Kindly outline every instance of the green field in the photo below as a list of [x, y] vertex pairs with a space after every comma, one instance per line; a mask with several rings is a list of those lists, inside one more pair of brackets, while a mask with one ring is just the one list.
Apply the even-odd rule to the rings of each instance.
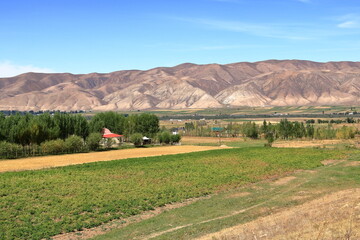
[[168, 203], [177, 202], [190, 198], [202, 196], [221, 191], [236, 188], [270, 178], [280, 176], [299, 169], [310, 169], [321, 166], [321, 161], [325, 159], [336, 159], [344, 157], [346, 151], [320, 149], [282, 149], [253, 147], [255, 148], [237, 148], [168, 156], [141, 158], [93, 163], [44, 170], [4, 173], [0, 174], [0, 221], [0, 239], [40, 239], [50, 237], [57, 234], [96, 226], [114, 219], [120, 219], [143, 212]]
[[[191, 239], [241, 224], [248, 223], [256, 219], [283, 212], [316, 199], [321, 199], [325, 196], [342, 190], [360, 188], [360, 182], [359, 165], [360, 151], [354, 151], [349, 159], [343, 162], [319, 167], [311, 171], [300, 171], [290, 175], [292, 180], [283, 184], [276, 185], [273, 181], [264, 181], [212, 195], [210, 198], [204, 199], [183, 207], [163, 212], [159, 215], [143, 221], [131, 224], [122, 228], [115, 229], [106, 234], [95, 237], [96, 240], [129, 239], [142, 239], [150, 237], [155, 240], [178, 239]], [[350, 213], [344, 209], [349, 203], [345, 201], [340, 205], [344, 208], [334, 209], [330, 207], [329, 212], [323, 212], [324, 218], [314, 223], [314, 239], [358, 239], [360, 230], [354, 228], [359, 227], [359, 222], [350, 224], [355, 214], [360, 212], [351, 205], [347, 207], [355, 209]], [[310, 223], [309, 212], [297, 213], [295, 219], [291, 219], [283, 230], [280, 224], [274, 228], [267, 222], [260, 232], [249, 232], [248, 236], [213, 238], [215, 240], [246, 239], [262, 239], [265, 234], [275, 230], [283, 233], [296, 230], [296, 225], [302, 222]], [[300, 236], [282, 236], [274, 239], [311, 239]], [[327, 215], [331, 214], [338, 210], [336, 217], [332, 219], [325, 219]], [[329, 231], [330, 238], [321, 238], [323, 231]], [[326, 224], [331, 224], [333, 220], [338, 228], [326, 228]], [[316, 211], [316, 207], [310, 206], [309, 211]], [[338, 219], [346, 219], [345, 224]], [[273, 239], [269, 235], [266, 239]]]

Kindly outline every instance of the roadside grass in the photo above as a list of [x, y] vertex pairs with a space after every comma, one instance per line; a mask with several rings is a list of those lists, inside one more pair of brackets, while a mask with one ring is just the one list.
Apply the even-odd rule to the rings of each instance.
[[[138, 158], [106, 162], [99, 162], [35, 171], [9, 172], [0, 174], [0, 239], [44, 239], [62, 233], [94, 227], [112, 220], [125, 218], [173, 202], [180, 202], [186, 199], [202, 196], [235, 188], [292, 172], [299, 169], [311, 169], [321, 166], [321, 161], [325, 159], [338, 159], [344, 157], [349, 151], [336, 151], [324, 149], [287, 149], [265, 148], [235, 148], [156, 157]], [[173, 221], [182, 222], [183, 216], [174, 217]], [[250, 200], [248, 206], [252, 205], [260, 200]], [[212, 216], [218, 216], [223, 211], [215, 211]], [[193, 212], [194, 219], [199, 213]], [[234, 204], [229, 200], [228, 204]], [[212, 202], [216, 205], [221, 203]]]
[[[360, 183], [359, 164], [353, 165], [347, 163], [359, 161], [360, 157], [360, 151], [353, 150], [349, 160], [341, 163], [318, 167], [311, 171], [301, 171], [293, 174], [291, 180], [282, 184], [274, 184], [274, 181], [264, 181], [225, 191], [213, 195], [209, 198], [194, 203], [190, 205], [168, 211], [150, 219], [129, 225], [123, 228], [113, 230], [106, 234], [95, 237], [94, 240], [111, 239], [191, 239], [196, 238], [244, 223], [246, 223], [258, 218], [268, 216], [284, 210], [341, 190], [360, 188]], [[345, 226], [347, 231], [343, 231], [345, 227], [339, 225], [337, 229], [330, 229], [334, 231], [341, 231], [343, 240], [351, 230], [349, 226]], [[233, 235], [228, 238], [224, 237], [214, 238], [209, 237], [206, 239], [247, 239], [242, 236], [242, 238]], [[256, 239], [262, 234], [250, 232], [248, 237]], [[351, 216], [343, 216], [347, 222], [351, 221]], [[352, 237], [357, 233], [353, 230]], [[287, 223], [293, 227], [294, 223]], [[323, 230], [319, 227], [319, 234]], [[337, 225], [336, 218], [333, 223]], [[260, 225], [260, 230], [265, 231]]]

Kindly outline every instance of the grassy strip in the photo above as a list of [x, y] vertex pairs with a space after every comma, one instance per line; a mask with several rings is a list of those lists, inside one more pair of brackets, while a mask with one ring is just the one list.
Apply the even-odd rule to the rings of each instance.
[[185, 199], [209, 194], [223, 189], [234, 188], [274, 176], [299, 169], [310, 169], [321, 165], [320, 161], [331, 158], [339, 158], [344, 154], [337, 151], [314, 149], [239, 148], [184, 154], [123, 160], [119, 161], [101, 162], [43, 170], [6, 173], [0, 174], [0, 239], [39, 239], [48, 237], [61, 233], [93, 227], [110, 220], [130, 216], [168, 203], [181, 201]]

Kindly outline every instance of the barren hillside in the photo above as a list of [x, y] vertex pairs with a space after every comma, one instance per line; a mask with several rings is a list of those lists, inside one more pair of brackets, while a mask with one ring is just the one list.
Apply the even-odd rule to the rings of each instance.
[[245, 62], [222, 65], [217, 64], [199, 65], [187, 63], [167, 68], [163, 67], [142, 71], [137, 70], [113, 72], [106, 74], [93, 73], [76, 75], [68, 73], [47, 74], [39, 73], [28, 73], [10, 78], [0, 78], [0, 109], [25, 110], [124, 110], [137, 109], [151, 109], [212, 108], [228, 106], [272, 106], [335, 105], [356, 105], [360, 103], [360, 62], [332, 62], [322, 63], [298, 60], [269, 60], [253, 63]]

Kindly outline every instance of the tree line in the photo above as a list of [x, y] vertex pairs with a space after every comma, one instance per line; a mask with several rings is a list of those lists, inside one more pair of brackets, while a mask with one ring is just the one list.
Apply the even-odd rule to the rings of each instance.
[[[224, 127], [221, 133], [224, 136], [229, 136], [236, 137], [241, 136], [254, 139], [261, 138], [267, 139], [270, 145], [275, 139], [299, 139], [303, 138], [314, 139], [332, 139], [336, 138], [341, 139], [348, 139], [353, 138], [358, 131], [355, 127], [348, 126], [336, 127], [329, 123], [325, 125], [315, 125], [315, 120], [306, 122], [290, 121], [287, 119], [283, 119], [278, 123], [272, 123], [264, 120], [262, 124], [257, 124], [253, 121], [249, 121], [242, 123], [233, 123], [231, 122]], [[205, 136], [217, 136], [219, 133], [213, 131], [211, 127], [207, 125], [205, 121], [199, 121], [197, 122], [191, 122], [185, 123], [184, 130], [186, 135]], [[350, 119], [347, 123], [352, 121]]]
[[0, 156], [5, 157], [17, 157], [22, 154], [26, 156], [39, 151], [45, 154], [54, 154], [66, 152], [78, 152], [98, 149], [101, 138], [101, 132], [103, 128], [109, 128], [112, 132], [123, 135], [128, 141], [131, 135], [137, 133], [151, 138], [156, 136], [159, 131], [159, 120], [157, 116], [145, 113], [126, 116], [115, 112], [104, 112], [95, 114], [90, 120], [79, 114], [72, 114], [55, 112], [55, 114], [44, 113], [39, 115], [25, 114], [26, 115], [18, 114], [7, 116], [0, 114]]

